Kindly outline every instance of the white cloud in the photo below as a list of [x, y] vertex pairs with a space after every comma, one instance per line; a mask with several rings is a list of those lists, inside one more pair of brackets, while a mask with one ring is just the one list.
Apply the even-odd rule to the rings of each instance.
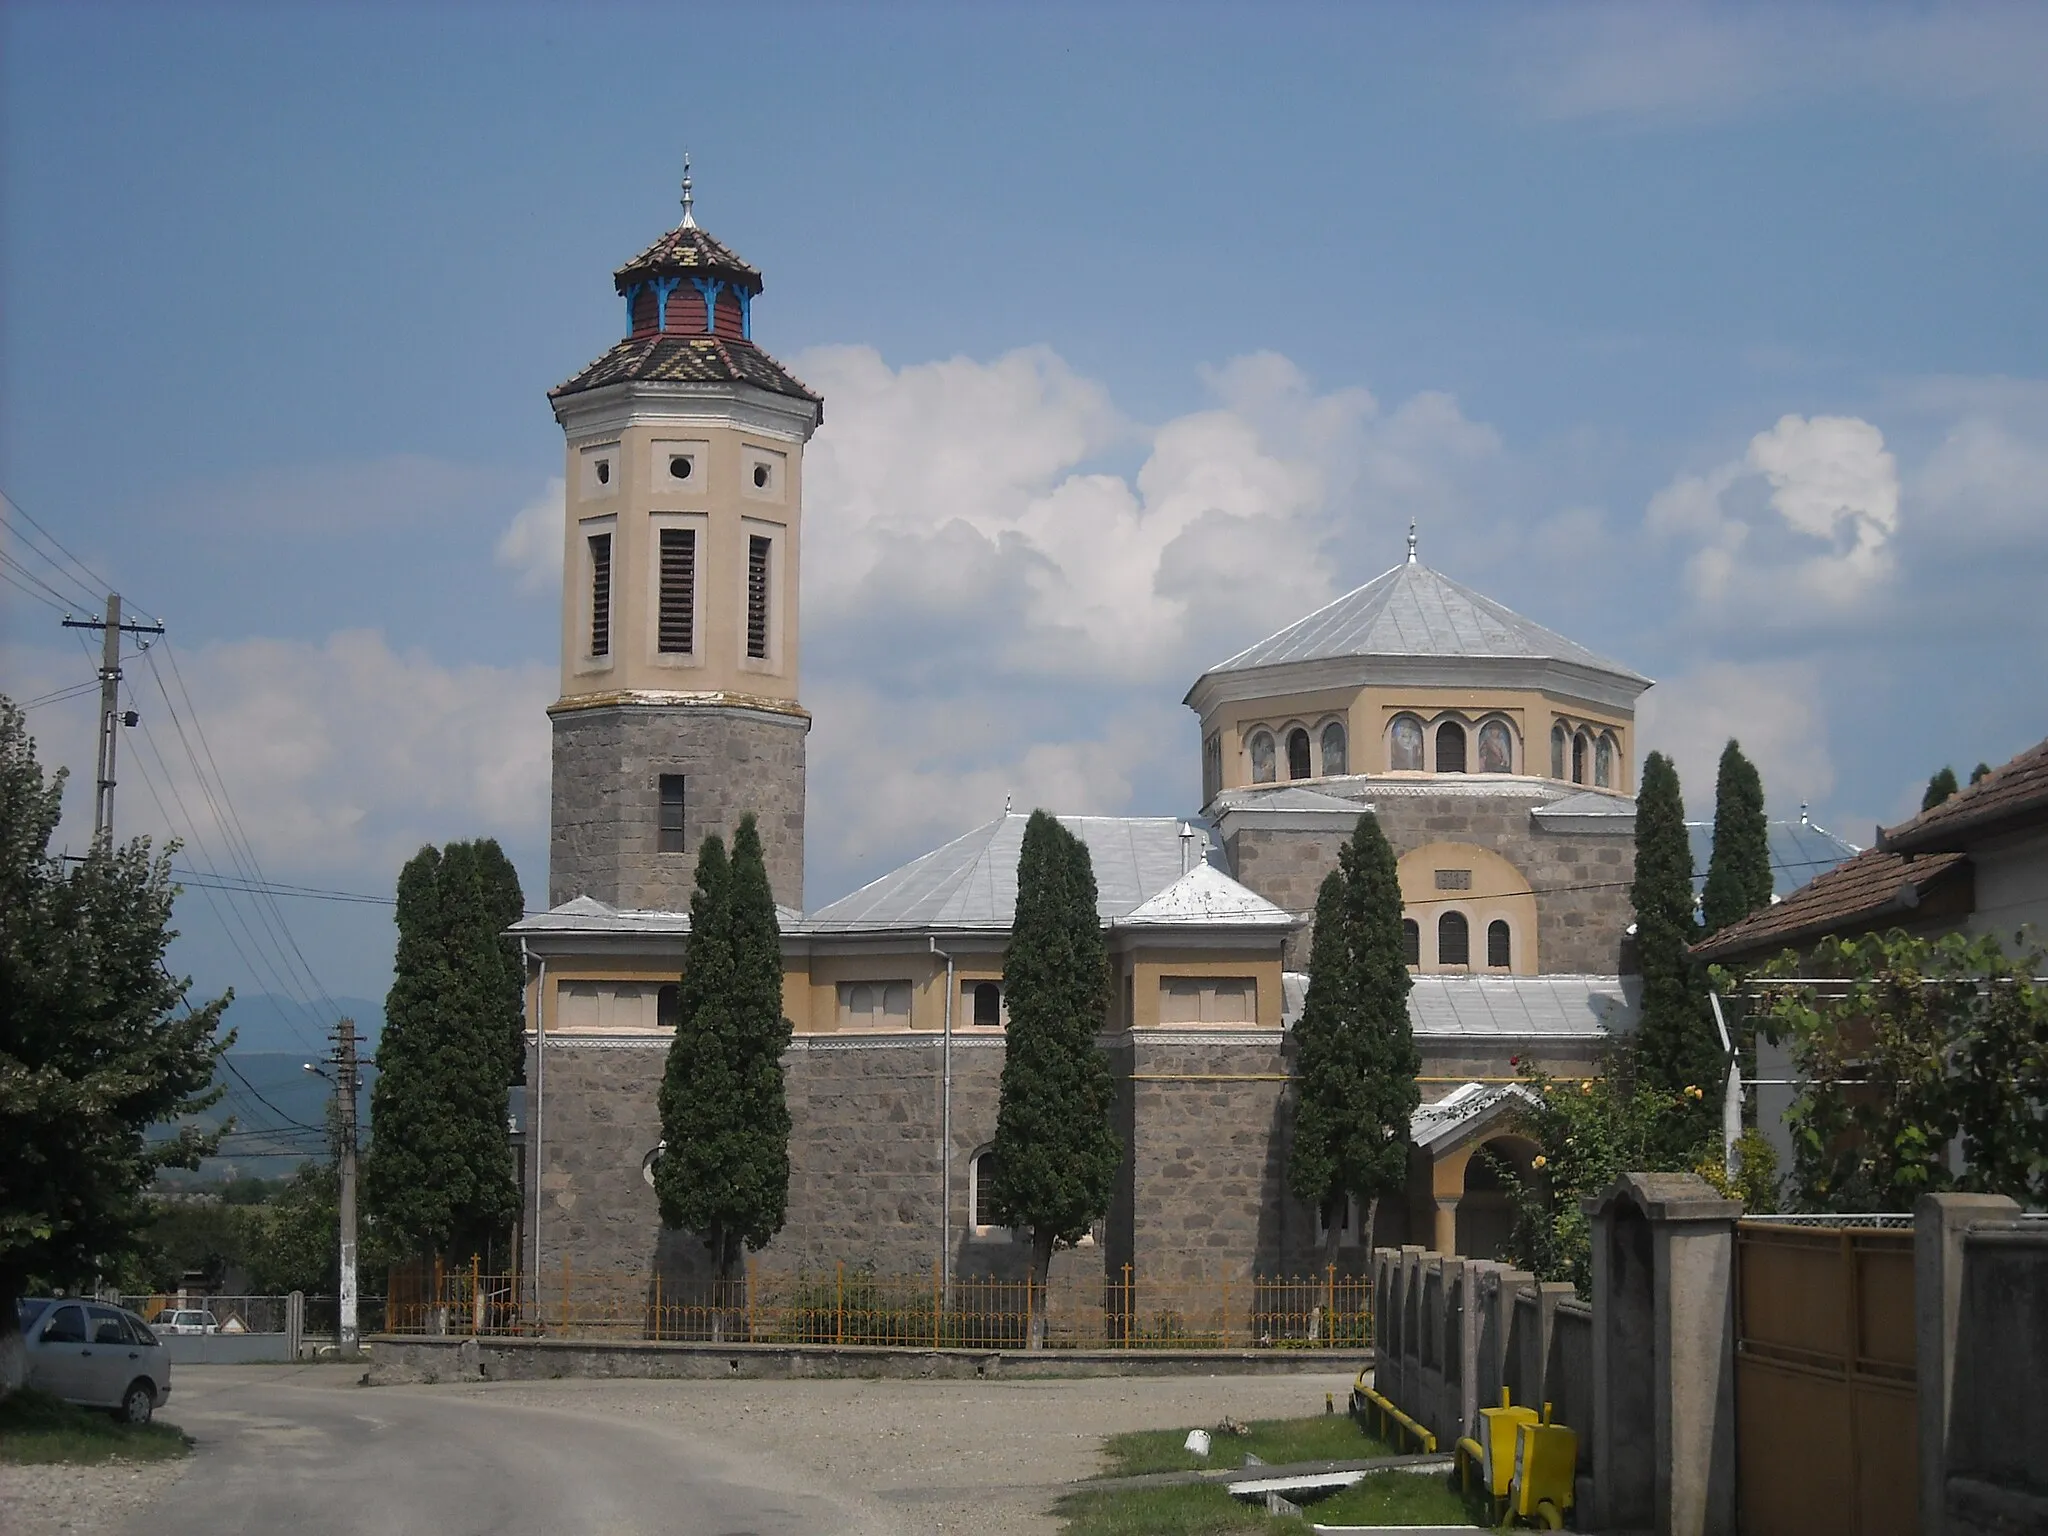
[[1695, 545], [1686, 565], [1685, 582], [1701, 615], [1731, 626], [1797, 627], [1858, 613], [1895, 572], [1893, 541], [1900, 528], [1900, 485], [1897, 465], [1878, 428], [1859, 418], [1787, 415], [1751, 440], [1743, 457], [1698, 475], [1680, 477], [1651, 498], [1645, 518], [1650, 531]]
[[494, 552], [496, 563], [517, 573], [517, 584], [523, 592], [559, 591], [564, 546], [565, 482], [559, 478], [549, 480], [541, 492], [515, 514], [498, 539]]
[[1796, 803], [1825, 801], [1836, 785], [1836, 769], [1830, 749], [1823, 672], [1814, 662], [1799, 660], [1748, 664], [1710, 663], [1676, 679], [1658, 682], [1638, 703], [1638, 729], [1644, 751], [1661, 750], [1675, 761], [1692, 816], [1711, 818], [1719, 757], [1730, 737], [1740, 740], [1744, 752], [1758, 767], [1773, 815], [1788, 816]]

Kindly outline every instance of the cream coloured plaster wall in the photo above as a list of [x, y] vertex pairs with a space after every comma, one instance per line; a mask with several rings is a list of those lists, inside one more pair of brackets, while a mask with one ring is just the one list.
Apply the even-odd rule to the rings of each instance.
[[[1135, 946], [1113, 959], [1116, 982], [1111, 1011], [1113, 1029], [1161, 1027], [1161, 981], [1168, 977], [1250, 977], [1256, 985], [1255, 1024], [1260, 1028], [1279, 1029], [1282, 1021], [1281, 965], [1278, 945], [1269, 953], [1246, 949], [1166, 949]], [[1210, 1025], [1178, 1023], [1168, 1026], [1175, 1029], [1244, 1028], [1243, 1024]]]
[[[572, 435], [567, 439], [561, 690], [564, 700], [634, 691], [725, 694], [795, 704], [800, 654], [801, 442], [746, 427], [681, 417], [672, 423], [638, 421], [611, 435]], [[666, 656], [656, 648], [658, 528], [689, 527], [698, 531], [694, 650]], [[750, 536], [771, 538], [768, 658], [746, 656], [746, 600]], [[605, 531], [612, 535], [609, 656], [591, 656], [592, 590], [588, 537]], [[671, 456], [693, 457], [690, 479], [677, 481], [667, 470]], [[770, 484], [758, 490], [751, 482], [755, 464], [768, 466]], [[609, 481], [599, 484], [595, 466], [609, 464]]]
[[[1417, 921], [1420, 931], [1421, 971], [1428, 973], [1537, 975], [1540, 970], [1537, 902], [1527, 879], [1505, 857], [1474, 845], [1450, 842], [1431, 842], [1404, 854], [1397, 862], [1405, 917]], [[1471, 962], [1462, 966], [1441, 964], [1437, 958], [1437, 922], [1449, 910], [1463, 913], [1468, 923]], [[1487, 928], [1495, 920], [1507, 921], [1510, 931], [1510, 965], [1503, 971], [1487, 965]], [[1436, 875], [1445, 871], [1463, 871], [1471, 877], [1469, 889], [1440, 889]]]
[[2038, 834], [1969, 850], [1974, 871], [1974, 910], [1964, 926], [1969, 933], [1994, 935], [2009, 955], [2048, 945], [2048, 834]]

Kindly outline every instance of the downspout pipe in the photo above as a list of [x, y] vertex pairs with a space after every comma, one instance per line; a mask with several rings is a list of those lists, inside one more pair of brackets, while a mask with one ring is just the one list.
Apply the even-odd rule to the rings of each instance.
[[955, 957], [939, 948], [934, 935], [928, 940], [932, 956], [945, 960], [946, 969], [941, 1058], [941, 1127], [940, 1150], [941, 1182], [941, 1219], [939, 1255], [943, 1306], [949, 1306], [952, 1288], [950, 1205], [950, 1175], [952, 1147], [952, 1062], [951, 1058], [955, 991]]

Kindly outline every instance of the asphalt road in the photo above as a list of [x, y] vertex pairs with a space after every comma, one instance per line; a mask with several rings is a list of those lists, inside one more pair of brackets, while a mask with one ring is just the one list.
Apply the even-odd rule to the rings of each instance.
[[159, 1503], [129, 1523], [134, 1536], [355, 1536], [469, 1536], [657, 1536], [791, 1536], [821, 1532], [890, 1536], [873, 1515], [795, 1470], [659, 1423], [406, 1388], [362, 1389], [339, 1367], [180, 1369], [167, 1415], [200, 1443], [188, 1470]]

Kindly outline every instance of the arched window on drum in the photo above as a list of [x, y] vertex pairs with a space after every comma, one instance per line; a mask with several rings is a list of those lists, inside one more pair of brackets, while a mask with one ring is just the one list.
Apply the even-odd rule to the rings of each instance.
[[1466, 755], [1467, 738], [1464, 726], [1448, 720], [1439, 726], [1436, 733], [1436, 773], [1461, 773], [1467, 772]]
[[1603, 733], [1596, 742], [1594, 762], [1594, 782], [1597, 787], [1606, 788], [1614, 787], [1616, 780], [1617, 745], [1612, 733]]
[[1306, 779], [1313, 776], [1310, 739], [1306, 728], [1295, 727], [1287, 733], [1286, 743], [1287, 747], [1288, 776], [1290, 780]]
[[1470, 935], [1468, 922], [1463, 913], [1451, 911], [1442, 914], [1438, 922], [1437, 960], [1440, 966], [1468, 966], [1470, 962]]
[[1506, 774], [1514, 772], [1513, 734], [1505, 720], [1495, 718], [1483, 722], [1478, 734], [1478, 750], [1479, 772]]
[[1403, 714], [1395, 717], [1389, 726], [1388, 745], [1390, 771], [1421, 772], [1424, 768], [1424, 728], [1420, 719], [1413, 715]]
[[1569, 734], [1562, 723], [1556, 723], [1551, 733], [1551, 776], [1558, 780], [1565, 780], [1568, 776]]
[[1248, 744], [1251, 761], [1252, 779], [1257, 785], [1276, 782], [1276, 751], [1274, 739], [1270, 732], [1262, 729], [1253, 733]]
[[1344, 725], [1337, 721], [1330, 721], [1323, 726], [1320, 741], [1322, 764], [1322, 773], [1326, 776], [1341, 776], [1348, 773], [1347, 758], [1347, 739]]

